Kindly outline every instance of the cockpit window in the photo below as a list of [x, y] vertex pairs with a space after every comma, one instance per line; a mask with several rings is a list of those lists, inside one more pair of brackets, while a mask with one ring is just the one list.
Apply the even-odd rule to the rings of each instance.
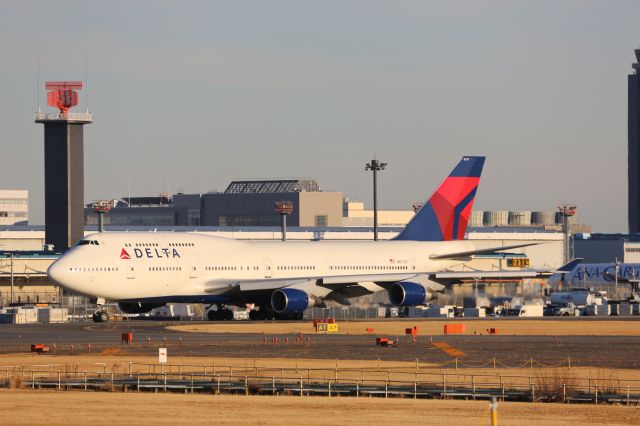
[[79, 246], [86, 245], [99, 245], [98, 241], [94, 240], [80, 240], [78, 243]]

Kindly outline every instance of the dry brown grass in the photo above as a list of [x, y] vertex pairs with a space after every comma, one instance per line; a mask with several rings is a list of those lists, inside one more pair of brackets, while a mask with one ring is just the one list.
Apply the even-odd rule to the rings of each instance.
[[[466, 425], [489, 424], [488, 402], [476, 401], [421, 400], [404, 399], [354, 398], [248, 396], [114, 393], [35, 391], [13, 390], [0, 392], [0, 409], [3, 425], [19, 425], [41, 423], [56, 425], [94, 424], [99, 425], [127, 424], [148, 425], [183, 424], [263, 424], [268, 425], [295, 424], [318, 425], [349, 424], [364, 425], [393, 423], [398, 424], [455, 424]], [[636, 407], [517, 403], [500, 403], [498, 407], [500, 424], [516, 425], [565, 425], [606, 424], [627, 425], [636, 424], [640, 409]]]
[[[274, 358], [221, 358], [199, 357], [169, 357], [170, 365], [166, 365], [163, 371], [169, 373], [202, 374], [206, 368], [207, 374], [218, 373], [227, 374], [231, 369], [234, 375], [269, 377], [302, 377], [306, 379], [319, 380], [335, 379], [335, 368], [339, 369], [338, 374], [340, 380], [380, 381], [389, 380], [414, 382], [416, 362], [308, 359]], [[472, 379], [476, 384], [504, 382], [507, 387], [510, 383], [526, 387], [530, 376], [537, 387], [549, 388], [547, 393], [558, 395], [558, 388], [563, 384], [579, 386], [585, 389], [589, 386], [599, 385], [601, 394], [614, 389], [619, 393], [628, 386], [638, 386], [628, 380], [640, 380], [640, 370], [630, 369], [605, 369], [586, 367], [561, 368], [555, 369], [535, 367], [531, 368], [492, 368], [490, 364], [482, 368], [441, 368], [419, 363], [417, 381], [440, 383], [442, 374], [447, 374], [447, 383], [470, 386]], [[59, 370], [63, 377], [85, 371], [91, 372], [124, 373], [129, 372], [129, 363], [133, 362], [131, 372], [160, 373], [157, 357], [125, 355], [56, 355], [40, 356], [28, 354], [0, 354], [0, 380], [13, 377], [20, 380], [23, 367], [26, 372], [25, 380], [29, 380], [31, 368], [39, 371], [42, 377], [56, 377]]]
[[539, 369], [534, 372], [534, 382], [536, 390], [536, 398], [548, 401], [554, 401], [558, 402], [569, 396], [573, 393], [578, 381], [575, 372], [567, 368], [557, 368], [553, 369]]
[[590, 378], [593, 383], [598, 385], [598, 389], [600, 393], [609, 394], [617, 394], [622, 393], [622, 389], [623, 383], [620, 376], [619, 371], [615, 369], [599, 369], [598, 371], [592, 372]]
[[[339, 322], [339, 334], [363, 335], [368, 334], [365, 328], [374, 328], [374, 336], [399, 336], [404, 335], [405, 329], [417, 325], [419, 329], [418, 336], [443, 335], [443, 327], [445, 323], [465, 323], [466, 334], [487, 334], [487, 328], [497, 328], [499, 333], [503, 335], [612, 335], [636, 336], [640, 334], [640, 322], [631, 320], [627, 321], [569, 320], [467, 320], [452, 319], [448, 321], [415, 319], [415, 321], [377, 321]], [[209, 324], [197, 324], [169, 326], [170, 330], [185, 332], [232, 333], [294, 334], [299, 332], [313, 335], [314, 331], [311, 321], [283, 323], [277, 322], [236, 322]]]

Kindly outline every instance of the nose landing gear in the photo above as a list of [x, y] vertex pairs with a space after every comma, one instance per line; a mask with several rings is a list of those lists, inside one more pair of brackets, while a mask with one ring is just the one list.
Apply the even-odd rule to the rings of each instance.
[[110, 321], [110, 317], [107, 311], [103, 308], [106, 302], [104, 298], [98, 298], [97, 301], [97, 309], [94, 313], [92, 317], [92, 320], [97, 323], [106, 322]]
[[101, 310], [96, 310], [98, 311], [95, 311], [92, 317], [92, 320], [97, 323], [105, 322], [109, 322], [110, 318], [109, 314], [105, 311]]

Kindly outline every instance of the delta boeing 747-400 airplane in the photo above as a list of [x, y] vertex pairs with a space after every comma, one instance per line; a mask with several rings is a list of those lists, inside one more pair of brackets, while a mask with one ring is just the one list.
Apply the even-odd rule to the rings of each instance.
[[[100, 307], [108, 300], [117, 302], [124, 313], [144, 313], [167, 303], [201, 303], [217, 305], [217, 309], [209, 311], [209, 319], [233, 319], [233, 314], [226, 306], [256, 306], [250, 313], [250, 319], [301, 319], [304, 310], [313, 306], [323, 306], [327, 299], [349, 306], [349, 298], [386, 290], [392, 304], [400, 306], [422, 305], [452, 280], [468, 278], [507, 277], [520, 278], [538, 276], [536, 271], [451, 272], [446, 270], [469, 260], [473, 255], [528, 246], [532, 243], [480, 249], [464, 238], [485, 158], [481, 157], [464, 157], [407, 225], [392, 241], [242, 241], [193, 233], [161, 232], [105, 232], [90, 235], [81, 240], [49, 267], [48, 276], [68, 291], [97, 298]], [[93, 317], [96, 322], [107, 321], [110, 316], [100, 308]]]

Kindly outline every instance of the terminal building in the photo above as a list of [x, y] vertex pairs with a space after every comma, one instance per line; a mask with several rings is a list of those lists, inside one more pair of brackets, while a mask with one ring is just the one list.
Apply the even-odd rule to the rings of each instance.
[[[201, 194], [176, 194], [171, 198], [164, 194], [159, 196], [135, 197], [129, 197], [118, 200], [109, 200], [110, 211], [104, 217], [104, 225], [124, 227], [139, 226], [200, 226]], [[98, 215], [92, 202], [84, 208], [85, 225], [94, 226], [98, 224]]]
[[[231, 182], [223, 193], [213, 192], [202, 194], [175, 194], [171, 199], [165, 195], [154, 197], [132, 197], [110, 202], [112, 208], [104, 219], [104, 225], [127, 226], [196, 226], [231, 227], [278, 226], [281, 218], [275, 209], [275, 202], [288, 201], [293, 203], [293, 210], [287, 221], [291, 227], [339, 227], [343, 225], [343, 196], [341, 192], [321, 191], [316, 181], [312, 179], [289, 179], [285, 180], [240, 180]], [[94, 225], [98, 224], [98, 216], [91, 204], [85, 208], [85, 225]]]
[[24, 225], [28, 224], [28, 191], [24, 190], [0, 190], [0, 225]]
[[342, 226], [342, 210], [343, 194], [339, 192], [333, 192], [321, 191], [316, 181], [312, 179], [294, 179], [290, 180], [245, 180], [233, 181], [223, 193], [208, 193], [202, 195], [202, 204], [201, 220], [203, 226], [277, 226], [280, 222], [279, 214], [275, 211], [275, 202], [286, 201], [293, 203], [293, 210], [287, 220], [290, 226], [297, 227], [337, 227]]
[[[104, 217], [104, 224], [112, 226], [139, 226], [234, 227], [273, 227], [280, 225], [280, 217], [275, 207], [276, 202], [291, 202], [294, 208], [287, 220], [288, 226], [306, 228], [373, 227], [373, 209], [367, 209], [362, 201], [351, 200], [338, 191], [322, 191], [314, 179], [271, 180], [239, 180], [231, 182], [224, 192], [211, 192], [203, 194], [179, 194], [142, 197], [129, 197], [110, 201], [111, 209]], [[559, 212], [549, 211], [472, 211], [469, 226], [475, 228], [505, 228], [540, 229], [554, 231], [561, 231], [563, 218]], [[378, 210], [378, 223], [381, 228], [404, 227], [415, 214], [416, 204], [410, 210]], [[577, 215], [569, 218], [569, 226], [572, 233], [591, 233], [591, 227], [580, 223]], [[90, 203], [85, 209], [85, 225], [93, 226], [98, 224], [98, 215]]]
[[575, 256], [583, 258], [585, 263], [612, 263], [616, 262], [627, 263], [640, 263], [640, 234], [578, 234], [574, 236], [574, 248]]

